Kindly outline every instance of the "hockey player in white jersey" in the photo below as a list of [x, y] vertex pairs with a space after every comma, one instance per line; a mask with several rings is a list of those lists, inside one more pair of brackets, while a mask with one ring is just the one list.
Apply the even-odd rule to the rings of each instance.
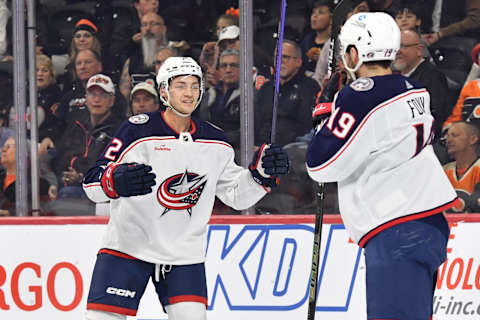
[[401, 75], [392, 74], [390, 66], [400, 46], [400, 32], [394, 20], [386, 13], [361, 13], [352, 16], [344, 25], [339, 36], [342, 58], [346, 68], [356, 80], [340, 91], [334, 102], [332, 113], [324, 124], [318, 126], [307, 152], [307, 166], [310, 177], [319, 182], [338, 182], [339, 204], [342, 219], [353, 240], [365, 249], [366, 272], [367, 308], [368, 319], [429, 320], [432, 314], [432, 304], [437, 268], [445, 260], [449, 228], [442, 212], [454, 204], [456, 195], [433, 152], [431, 145], [433, 118], [430, 112], [430, 95], [423, 86]]
[[170, 320], [206, 320], [207, 293], [204, 266], [206, 247], [207, 228], [216, 195], [226, 204], [236, 209], [244, 209], [253, 205], [278, 183], [278, 177], [288, 172], [288, 157], [281, 147], [264, 144], [256, 153], [248, 170], [234, 164], [234, 152], [222, 130], [206, 122], [197, 121], [190, 116], [200, 102], [204, 89], [201, 69], [193, 59], [188, 57], [171, 57], [165, 61], [158, 73], [159, 95], [167, 110], [132, 116], [120, 128], [112, 141], [94, 167], [86, 174], [83, 186], [90, 199], [97, 202], [111, 200], [110, 219], [94, 269], [88, 298], [86, 320], [126, 319], [127, 315], [135, 316], [140, 299], [151, 277], [160, 301]]

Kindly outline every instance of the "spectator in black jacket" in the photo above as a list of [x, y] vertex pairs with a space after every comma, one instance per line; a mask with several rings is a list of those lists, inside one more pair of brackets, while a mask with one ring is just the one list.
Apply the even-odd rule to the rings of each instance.
[[[282, 62], [280, 74], [280, 82], [277, 118], [276, 142], [282, 146], [295, 141], [296, 137], [302, 136], [311, 130], [311, 115], [312, 109], [315, 104], [315, 98], [320, 89], [318, 83], [311, 78], [307, 77], [299, 72], [302, 65], [302, 53], [300, 47], [296, 42], [289, 40], [284, 40], [282, 51]], [[272, 118], [272, 111], [275, 81], [269, 81], [263, 85], [259, 91], [255, 101], [255, 127], [256, 135], [255, 139], [256, 143], [270, 140], [270, 133]]]
[[446, 79], [443, 73], [438, 70], [433, 64], [423, 58], [423, 46], [420, 41], [420, 35], [414, 30], [403, 30], [401, 33], [401, 47], [397, 54], [393, 65], [395, 69], [405, 76], [410, 77], [426, 87], [430, 94], [431, 102], [431, 112], [435, 119], [435, 133], [438, 138], [440, 136], [442, 125], [450, 113], [448, 105], [446, 104], [448, 92], [448, 88]]
[[240, 91], [239, 87], [240, 67], [240, 62], [239, 51], [235, 49], [226, 49], [221, 54], [219, 60], [219, 67], [220, 81], [217, 85], [206, 90], [201, 103], [198, 109], [198, 114], [202, 119], [210, 121], [224, 130], [229, 141], [235, 150], [239, 150], [240, 146]]
[[75, 197], [85, 197], [81, 184], [84, 174], [95, 162], [100, 156], [104, 149], [110, 142], [114, 134], [125, 117], [116, 113], [112, 112], [114, 106], [115, 96], [115, 90], [114, 85], [109, 77], [101, 74], [98, 74], [91, 77], [86, 86], [86, 104], [89, 114], [70, 123], [57, 146], [57, 156], [55, 160], [55, 171], [60, 181], [59, 185], [64, 187], [59, 189], [59, 198], [64, 198], [66, 194]]
[[61, 91], [55, 80], [55, 74], [51, 60], [46, 55], [37, 55], [37, 85], [38, 95], [37, 99], [38, 139], [40, 143], [39, 150], [39, 154], [45, 154], [48, 148], [53, 148], [54, 144], [61, 132], [58, 123], [58, 119], [54, 114], [59, 105], [61, 98]]

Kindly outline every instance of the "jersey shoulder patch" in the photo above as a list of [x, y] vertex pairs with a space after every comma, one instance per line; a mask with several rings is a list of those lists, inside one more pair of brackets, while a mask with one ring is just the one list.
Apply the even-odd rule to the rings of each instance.
[[370, 78], [359, 78], [351, 83], [350, 86], [353, 90], [358, 91], [366, 91], [371, 90], [374, 86], [374, 80]]
[[128, 121], [133, 124], [143, 124], [149, 121], [149, 116], [146, 114], [139, 114], [137, 115], [136, 115], [129, 117]]

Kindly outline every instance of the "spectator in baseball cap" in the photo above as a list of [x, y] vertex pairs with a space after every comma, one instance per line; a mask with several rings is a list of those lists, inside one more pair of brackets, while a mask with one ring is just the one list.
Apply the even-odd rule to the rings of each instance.
[[61, 187], [58, 194], [58, 198], [81, 198], [87, 201], [81, 185], [83, 177], [86, 172], [96, 161], [109, 143], [126, 116], [115, 111], [115, 88], [111, 78], [103, 74], [97, 74], [90, 77], [86, 85], [86, 89], [85, 104], [88, 109], [88, 114], [69, 123], [57, 147], [57, 154], [54, 167]]
[[141, 82], [134, 86], [131, 92], [130, 98], [131, 104], [131, 114], [135, 115], [143, 113], [152, 112], [159, 110], [160, 106], [159, 101], [157, 90], [155, 89], [153, 81], [149, 81], [145, 82]]

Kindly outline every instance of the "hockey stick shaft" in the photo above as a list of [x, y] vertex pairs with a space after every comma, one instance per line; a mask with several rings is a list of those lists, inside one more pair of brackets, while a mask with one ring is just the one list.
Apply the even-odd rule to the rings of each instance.
[[320, 182], [317, 196], [318, 206], [319, 207], [316, 215], [315, 222], [314, 236], [312, 258], [312, 265], [310, 277], [309, 295], [308, 312], [307, 320], [314, 320], [315, 316], [317, 296], [317, 291], [319, 263], [320, 251], [322, 228], [323, 224], [324, 206], [325, 184]]
[[277, 38], [278, 36], [277, 45], [277, 51], [275, 67], [275, 80], [274, 95], [272, 113], [271, 135], [270, 139], [271, 143], [274, 143], [276, 138], [277, 110], [278, 106], [279, 93], [280, 83], [280, 75], [282, 59], [282, 53], [284, 34], [284, 30], [286, 11], [286, 7], [287, 5], [286, 0], [282, 0], [280, 15], [280, 19], [278, 27]]
[[[318, 207], [315, 219], [314, 239], [313, 243], [312, 260], [309, 291], [309, 298], [307, 320], [314, 320], [317, 302], [319, 261], [320, 255], [321, 237], [323, 222], [325, 195], [325, 191], [326, 187], [324, 183], [319, 183], [317, 198]], [[352, 9], [356, 0], [341, 0], [338, 4], [333, 12], [328, 62], [328, 76], [330, 77], [335, 71], [336, 65], [335, 44], [342, 24], [350, 9]]]

